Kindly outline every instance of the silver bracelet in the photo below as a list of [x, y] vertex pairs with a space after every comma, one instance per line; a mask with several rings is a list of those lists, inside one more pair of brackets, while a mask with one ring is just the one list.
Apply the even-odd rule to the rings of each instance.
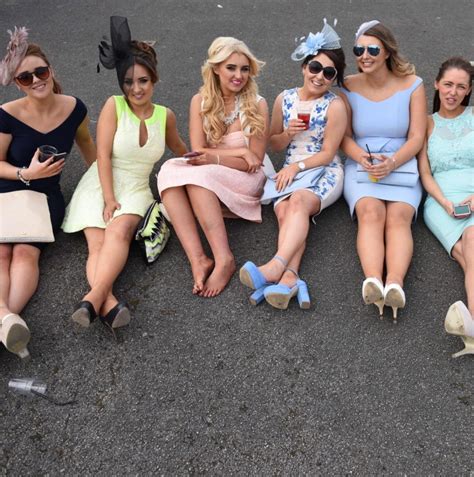
[[17, 178], [23, 183], [27, 186], [30, 186], [30, 180], [28, 180], [25, 178], [23, 176], [21, 172], [22, 169], [26, 169], [26, 167], [22, 167], [21, 169], [17, 169]]

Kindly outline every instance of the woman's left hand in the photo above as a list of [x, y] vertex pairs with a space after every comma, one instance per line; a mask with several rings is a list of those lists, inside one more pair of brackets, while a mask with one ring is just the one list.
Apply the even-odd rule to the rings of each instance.
[[282, 191], [292, 183], [296, 175], [298, 174], [299, 170], [296, 164], [292, 164], [288, 166], [281, 169], [276, 175], [275, 181], [276, 183], [276, 188], [278, 192]]
[[370, 174], [376, 178], [381, 179], [389, 175], [395, 168], [395, 161], [390, 157], [386, 156], [382, 154], [378, 155], [377, 153], [372, 156], [382, 162], [380, 162], [371, 166], [370, 170]]
[[461, 205], [470, 205], [471, 212], [472, 211], [474, 211], [474, 194], [467, 197], [467, 198], [460, 202]]

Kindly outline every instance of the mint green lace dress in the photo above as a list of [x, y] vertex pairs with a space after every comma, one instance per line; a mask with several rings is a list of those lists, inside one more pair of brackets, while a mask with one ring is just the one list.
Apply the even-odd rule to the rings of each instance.
[[[434, 128], [428, 140], [428, 156], [433, 176], [446, 198], [456, 204], [465, 199], [470, 195], [474, 194], [474, 110], [473, 106], [467, 106], [463, 113], [453, 119], [442, 118], [438, 113], [433, 114]], [[424, 205], [424, 219], [427, 226], [438, 239], [450, 255], [453, 247], [460, 238], [467, 227], [474, 226], [474, 215], [464, 219], [458, 219], [451, 217], [439, 203], [429, 195]]]

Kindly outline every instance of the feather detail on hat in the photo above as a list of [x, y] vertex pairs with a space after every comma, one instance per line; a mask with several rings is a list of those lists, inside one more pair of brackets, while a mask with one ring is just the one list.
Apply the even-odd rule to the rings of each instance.
[[359, 38], [361, 36], [367, 31], [371, 28], [380, 23], [381, 22], [377, 20], [373, 20], [371, 21], [365, 22], [361, 24], [355, 35], [356, 42]]
[[9, 85], [14, 80], [14, 73], [26, 55], [28, 45], [27, 41], [28, 35], [27, 29], [23, 27], [18, 28], [15, 26], [13, 31], [8, 30], [10, 37], [10, 41], [7, 46], [7, 53], [3, 60], [0, 63], [0, 83], [5, 86]]
[[[307, 37], [301, 37], [302, 42], [291, 55], [291, 59], [295, 61], [300, 61], [310, 55], [317, 55], [320, 50], [325, 49], [329, 50], [341, 48], [340, 38], [333, 28], [328, 24], [326, 19], [324, 19], [324, 25], [321, 31], [314, 34], [310, 32]], [[335, 20], [334, 25], [337, 25], [337, 20]]]

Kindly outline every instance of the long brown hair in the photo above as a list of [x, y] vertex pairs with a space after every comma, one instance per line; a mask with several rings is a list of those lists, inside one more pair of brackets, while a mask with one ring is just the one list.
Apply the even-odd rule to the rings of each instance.
[[[51, 68], [51, 64], [45, 54], [41, 49], [39, 45], [33, 43], [29, 43], [26, 52], [25, 57], [30, 56], [35, 56], [41, 58], [47, 65], [47, 66]], [[52, 74], [53, 86], [53, 92], [57, 94], [62, 94], [62, 88], [58, 81], [55, 79], [54, 74]]]

